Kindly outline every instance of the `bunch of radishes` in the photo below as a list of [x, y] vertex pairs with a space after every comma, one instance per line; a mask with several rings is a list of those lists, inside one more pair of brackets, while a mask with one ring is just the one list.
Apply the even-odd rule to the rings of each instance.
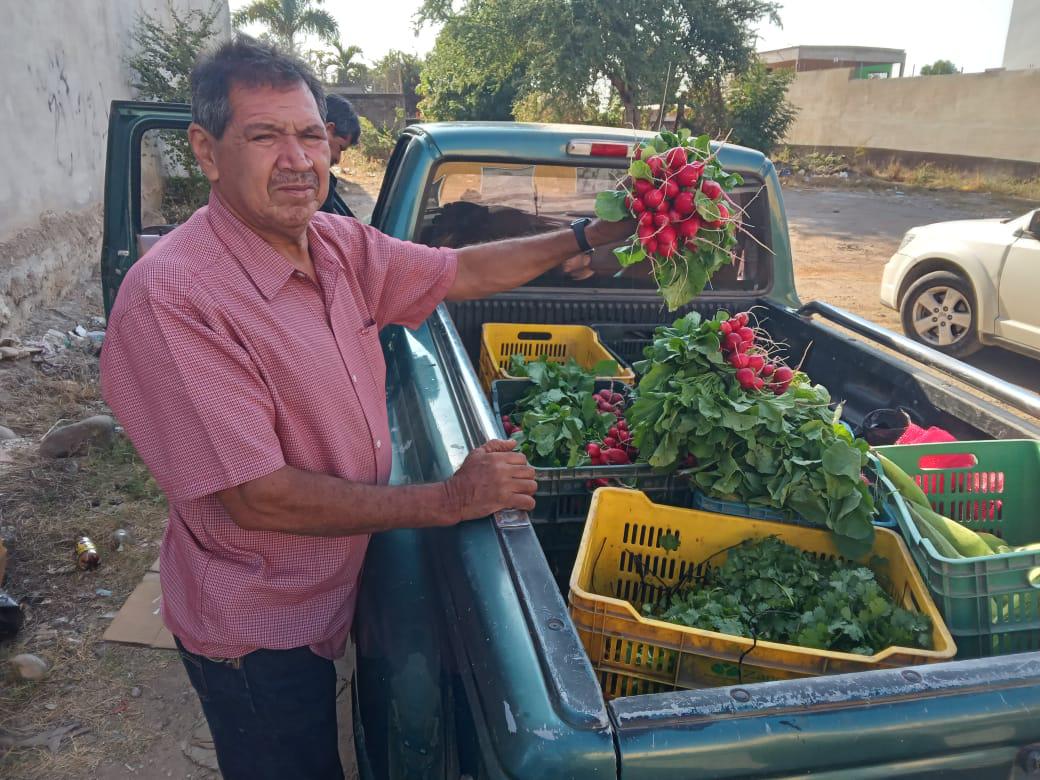
[[509, 415], [502, 415], [501, 419], [502, 421], [506, 436], [511, 437], [513, 433], [521, 431], [521, 427], [514, 423]]
[[[704, 176], [705, 162], [698, 160], [690, 161], [686, 147], [676, 146], [663, 153], [651, 155], [645, 159], [651, 178], [633, 178], [632, 184], [624, 203], [637, 220], [637, 238], [646, 254], [670, 259], [695, 240], [701, 229], [722, 230], [731, 218], [726, 196], [720, 184]], [[705, 219], [697, 210], [697, 192], [714, 202], [714, 210], [708, 209], [713, 217], [717, 210], [718, 219]], [[641, 158], [642, 149], [637, 149], [634, 156], [637, 160]]]
[[[614, 415], [616, 421], [609, 429], [602, 441], [589, 443], [585, 449], [593, 466], [611, 465], [627, 465], [634, 462], [638, 453], [632, 442], [632, 437], [626, 421], [623, 416], [624, 406], [624, 397], [619, 393], [604, 389], [595, 394], [598, 409], [601, 413]], [[606, 487], [611, 482], [603, 477], [589, 481], [589, 488]]]
[[749, 312], [740, 312], [719, 324], [720, 345], [727, 362], [736, 369], [736, 380], [744, 391], [759, 391], [768, 390], [777, 395], [782, 395], [788, 388], [794, 376], [794, 371], [779, 361], [771, 360], [767, 351], [758, 339], [761, 331], [751, 326]]

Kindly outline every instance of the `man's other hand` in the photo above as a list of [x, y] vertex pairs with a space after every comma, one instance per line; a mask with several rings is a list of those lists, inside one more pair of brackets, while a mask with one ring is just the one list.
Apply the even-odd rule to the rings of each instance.
[[445, 484], [448, 495], [456, 520], [468, 520], [484, 517], [504, 509], [531, 510], [536, 506], [533, 496], [537, 489], [535, 470], [528, 464], [525, 455], [514, 451], [517, 442], [510, 440], [492, 440], [472, 451], [458, 470]]

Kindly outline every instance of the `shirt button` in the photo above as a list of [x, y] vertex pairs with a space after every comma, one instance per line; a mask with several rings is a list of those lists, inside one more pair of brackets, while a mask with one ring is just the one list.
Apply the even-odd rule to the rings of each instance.
[[302, 279], [306, 276], [302, 271], [297, 270], [292, 273], [295, 278]]
[[353, 374], [352, 373], [351, 378], [354, 383], [358, 383], [358, 379], [357, 375]]
[[381, 448], [381, 440], [376, 440], [375, 442], [375, 446], [377, 449]]

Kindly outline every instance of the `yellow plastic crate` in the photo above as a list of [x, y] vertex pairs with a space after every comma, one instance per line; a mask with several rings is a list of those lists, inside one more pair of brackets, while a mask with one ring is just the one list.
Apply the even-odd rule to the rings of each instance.
[[479, 373], [483, 388], [489, 393], [493, 380], [518, 378], [507, 373], [511, 357], [518, 354], [529, 360], [545, 356], [549, 361], [564, 362], [569, 358], [574, 358], [581, 367], [590, 369], [601, 360], [618, 360], [619, 372], [616, 376], [600, 377], [596, 379], [619, 381], [631, 385], [635, 380], [634, 373], [604, 347], [593, 329], [585, 326], [570, 325], [516, 324], [486, 323], [482, 327], [482, 334]]
[[[824, 557], [839, 557], [830, 531], [654, 504], [640, 491], [602, 487], [594, 495], [570, 582], [570, 615], [608, 698], [675, 690], [853, 672], [937, 662], [954, 657], [957, 648], [900, 537], [891, 531], [876, 527], [873, 550], [855, 562], [870, 565], [885, 588], [902, 607], [928, 615], [932, 621], [932, 650], [889, 646], [872, 656], [812, 649], [701, 630], [643, 617], [628, 601], [640, 604], [654, 600], [662, 586], [670, 585], [692, 568], [696, 577], [707, 558], [748, 540], [773, 536], [800, 549]], [[681, 541], [678, 550], [666, 551], [660, 544], [662, 535], [675, 532]], [[636, 564], [636, 555], [642, 555], [646, 583], [640, 579]], [[726, 559], [724, 552], [711, 558], [716, 567]], [[870, 561], [879, 555], [884, 561]]]

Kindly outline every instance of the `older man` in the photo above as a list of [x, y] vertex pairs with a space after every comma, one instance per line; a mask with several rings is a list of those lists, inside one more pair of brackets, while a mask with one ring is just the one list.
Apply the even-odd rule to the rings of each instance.
[[[533, 508], [534, 472], [510, 442], [493, 441], [471, 453], [454, 477], [437, 484], [387, 486], [391, 461], [380, 329], [390, 323], [418, 327], [441, 300], [483, 297], [524, 283], [573, 257], [580, 240], [569, 230], [459, 249], [434, 249], [393, 239], [352, 219], [315, 212], [327, 195], [330, 152], [322, 88], [305, 66], [263, 44], [239, 38], [198, 63], [192, 75], [191, 147], [213, 188], [209, 203], [161, 241], [126, 275], [113, 310], [102, 360], [102, 391], [169, 500], [170, 517], [161, 552], [164, 621], [174, 635], [209, 722], [224, 776], [228, 778], [339, 778], [333, 664], [346, 645], [368, 534], [388, 529], [445, 526], [507, 508]], [[631, 227], [592, 222], [586, 240], [596, 246], [621, 237]]]

